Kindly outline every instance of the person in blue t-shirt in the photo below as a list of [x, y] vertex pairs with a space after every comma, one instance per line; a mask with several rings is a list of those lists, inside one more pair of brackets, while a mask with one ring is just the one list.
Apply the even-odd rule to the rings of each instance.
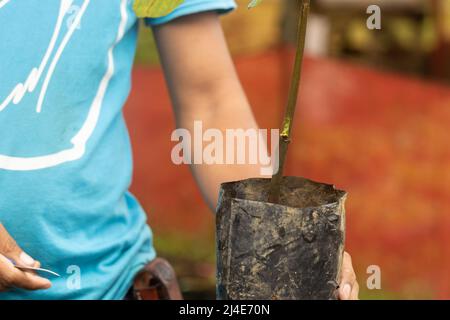
[[[129, 289], [135, 276], [142, 267], [155, 258], [151, 231], [146, 222], [146, 215], [136, 199], [128, 192], [132, 169], [131, 149], [122, 110], [131, 86], [130, 76], [136, 47], [138, 20], [132, 8], [133, 0], [0, 0], [0, 299], [122, 299]], [[177, 126], [191, 130], [195, 120], [202, 121], [205, 128], [258, 128], [233, 66], [217, 15], [232, 10], [235, 6], [234, 0], [186, 0], [168, 16], [146, 19], [146, 23], [153, 28], [173, 103]], [[250, 165], [236, 166], [192, 165], [193, 173], [205, 198], [212, 207], [216, 203], [220, 182], [259, 176], [259, 167]], [[349, 256], [345, 254], [340, 295], [342, 299], [357, 298], [358, 288]], [[61, 277], [44, 278], [35, 273], [16, 269], [13, 264], [36, 267], [41, 265], [59, 273]]]

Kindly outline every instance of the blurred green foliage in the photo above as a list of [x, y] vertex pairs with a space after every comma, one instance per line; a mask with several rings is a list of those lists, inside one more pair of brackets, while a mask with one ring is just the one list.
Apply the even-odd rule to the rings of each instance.
[[[154, 240], [155, 247], [159, 254], [166, 256], [175, 257], [182, 260], [190, 260], [197, 262], [215, 263], [215, 242], [213, 233], [204, 235], [205, 234], [189, 235], [185, 233], [158, 233], [158, 236]], [[205, 239], [209, 239], [211, 241], [205, 241]]]

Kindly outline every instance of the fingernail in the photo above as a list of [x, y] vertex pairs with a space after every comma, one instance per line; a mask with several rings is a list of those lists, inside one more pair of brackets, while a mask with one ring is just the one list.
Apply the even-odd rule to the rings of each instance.
[[345, 299], [349, 299], [350, 298], [351, 290], [351, 286], [349, 284], [345, 284], [343, 288], [343, 294]]
[[24, 252], [23, 251], [20, 255], [20, 259], [23, 264], [27, 266], [33, 266], [35, 264], [35, 260], [27, 254]]

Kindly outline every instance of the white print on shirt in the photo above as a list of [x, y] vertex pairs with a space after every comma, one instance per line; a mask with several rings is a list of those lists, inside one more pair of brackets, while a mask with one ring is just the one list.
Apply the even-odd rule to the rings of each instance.
[[10, 0], [0, 0], [0, 9], [6, 5]]
[[[0, 169], [16, 171], [29, 171], [43, 169], [57, 166], [64, 163], [80, 159], [85, 153], [86, 145], [98, 123], [104, 96], [115, 69], [113, 51], [124, 35], [128, 19], [127, 8], [127, 0], [121, 0], [121, 5], [120, 10], [121, 18], [115, 43], [108, 49], [108, 64], [106, 72], [99, 84], [98, 90], [91, 105], [86, 119], [78, 133], [71, 140], [72, 148], [60, 151], [56, 153], [34, 157], [14, 157], [0, 154]], [[43, 103], [54, 72], [59, 60], [88, 7], [92, 0], [84, 0], [79, 11], [73, 19], [73, 21], [58, 48], [56, 48], [56, 42], [61, 33], [64, 19], [70, 10], [73, 0], [61, 0], [59, 13], [52, 37], [47, 50], [39, 66], [32, 69], [26, 80], [22, 83], [18, 83], [3, 102], [0, 97], [0, 114], [5, 109], [12, 104], [16, 105], [20, 103], [25, 95], [34, 91], [38, 84], [43, 82], [36, 106], [36, 112], [41, 113]], [[0, 10], [6, 6], [4, 5], [12, 6], [15, 0], [0, 0]], [[47, 68], [47, 74], [43, 74]]]
[[[47, 67], [51, 56], [55, 51], [55, 44], [60, 35], [65, 15], [67, 14], [73, 0], [62, 0], [56, 25], [50, 43], [39, 67], [37, 68], [33, 68], [25, 82], [17, 84], [10, 94], [0, 105], [0, 112], [4, 110], [8, 105], [12, 103], [16, 105], [19, 104], [27, 92], [32, 93], [40, 81], [44, 71]], [[36, 108], [36, 112], [40, 113], [42, 109], [42, 104], [55, 68], [60, 58], [76, 27], [72, 25], [67, 34], [66, 34], [62, 43], [56, 51], [46, 76], [41, 90]], [[75, 18], [77, 22], [79, 22], [86, 9], [88, 2], [85, 2], [81, 11]]]

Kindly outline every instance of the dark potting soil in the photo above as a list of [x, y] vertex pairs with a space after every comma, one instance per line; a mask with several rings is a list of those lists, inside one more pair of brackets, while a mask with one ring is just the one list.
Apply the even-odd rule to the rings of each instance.
[[[328, 204], [339, 202], [342, 197], [347, 193], [341, 190], [336, 189], [333, 185], [318, 183], [305, 178], [293, 177], [284, 177], [281, 187], [280, 200], [279, 204], [291, 207], [298, 208], [316, 207]], [[271, 179], [256, 178], [234, 182], [224, 183], [222, 187], [224, 191], [234, 198], [255, 201], [266, 202], [268, 198], [269, 188]]]

